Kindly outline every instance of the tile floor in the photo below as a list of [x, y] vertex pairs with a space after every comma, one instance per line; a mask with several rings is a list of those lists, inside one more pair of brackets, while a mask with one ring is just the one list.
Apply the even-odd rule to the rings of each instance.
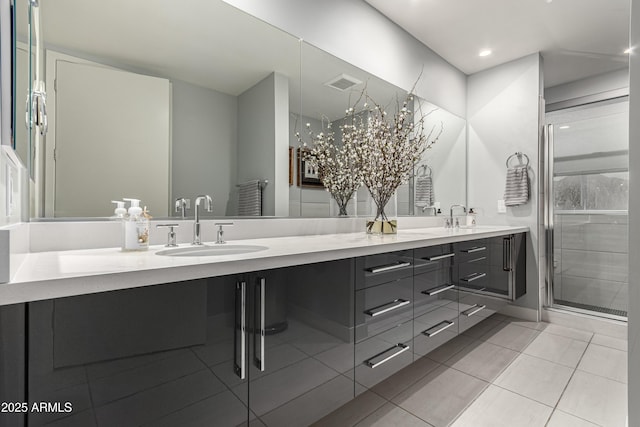
[[494, 315], [371, 389], [319, 421], [316, 426], [344, 426], [501, 427], [624, 427], [626, 423], [627, 403], [627, 341], [547, 323], [535, 323]]

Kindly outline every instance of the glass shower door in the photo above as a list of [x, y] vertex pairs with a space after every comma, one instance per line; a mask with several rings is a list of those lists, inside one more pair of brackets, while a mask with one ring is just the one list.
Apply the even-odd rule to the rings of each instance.
[[549, 125], [550, 203], [550, 211], [548, 217], [553, 245], [549, 259], [553, 260], [549, 276], [551, 305], [579, 311], [583, 310], [616, 318], [627, 318], [628, 284], [628, 196], [629, 182], [628, 159], [628, 101], [626, 97], [548, 113], [547, 118]]

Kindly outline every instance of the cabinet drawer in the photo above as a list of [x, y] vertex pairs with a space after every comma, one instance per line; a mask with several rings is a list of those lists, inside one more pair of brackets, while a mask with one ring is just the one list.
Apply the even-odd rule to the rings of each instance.
[[459, 334], [494, 314], [507, 304], [506, 300], [483, 295], [472, 292], [467, 292], [461, 289], [459, 292]]
[[414, 268], [414, 274], [419, 274], [443, 268], [448, 268], [454, 263], [455, 253], [452, 245], [438, 245], [436, 246], [414, 249], [414, 259], [415, 263]]
[[414, 277], [414, 294], [413, 298], [414, 304], [414, 316], [417, 317], [425, 313], [452, 302], [457, 303], [457, 291], [452, 279], [452, 273], [450, 268], [440, 269], [431, 272], [418, 275]]
[[483, 262], [488, 264], [491, 252], [489, 243], [487, 239], [480, 239], [471, 241], [457, 243], [455, 246], [455, 253], [456, 263], [461, 264], [469, 262], [481, 263]]
[[456, 283], [459, 287], [471, 290], [482, 290], [486, 288], [489, 282], [489, 270], [488, 266], [475, 263], [466, 263], [464, 264], [458, 265]]
[[451, 303], [448, 305], [444, 306], [415, 318], [414, 323], [414, 352], [422, 357], [458, 335], [458, 303]]
[[374, 286], [384, 283], [413, 276], [413, 250], [373, 255], [358, 258], [356, 261], [356, 289], [363, 289], [367, 287]]
[[356, 341], [360, 341], [394, 327], [409, 320], [413, 317], [413, 278], [409, 277], [400, 280], [355, 291]]
[[387, 378], [406, 366], [413, 362], [412, 335], [413, 337], [413, 322], [407, 322], [384, 333], [356, 344], [355, 369], [355, 378], [358, 383], [368, 388], [372, 387], [379, 382]]

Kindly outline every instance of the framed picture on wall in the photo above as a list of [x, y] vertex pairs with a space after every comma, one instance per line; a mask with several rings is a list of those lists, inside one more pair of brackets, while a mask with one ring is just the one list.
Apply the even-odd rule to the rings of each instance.
[[298, 148], [297, 151], [298, 164], [297, 186], [308, 187], [324, 188], [319, 171], [319, 170], [309, 162], [304, 160], [310, 156], [310, 149]]
[[294, 160], [293, 147], [289, 145], [289, 185], [292, 186], [293, 184], [294, 164]]

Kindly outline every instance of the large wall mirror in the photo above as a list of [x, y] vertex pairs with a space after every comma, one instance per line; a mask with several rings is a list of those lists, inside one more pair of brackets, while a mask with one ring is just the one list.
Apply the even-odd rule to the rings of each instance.
[[[405, 97], [408, 88], [399, 88], [219, 0], [190, 0], [181, 2], [150, 0], [129, 1], [59, 0], [34, 5], [27, 0], [16, 1], [16, 95], [14, 101], [16, 118], [25, 117], [32, 128], [16, 132], [16, 150], [31, 171], [31, 213], [33, 218], [105, 218], [113, 213], [112, 201], [127, 197], [140, 198], [156, 218], [181, 215], [175, 211], [176, 199], [194, 200], [200, 193], [212, 195], [214, 217], [243, 215], [325, 217], [333, 215], [329, 193], [322, 186], [306, 182], [300, 166], [297, 133], [308, 123], [320, 130], [323, 118], [339, 120], [364, 87], [377, 101], [388, 106]], [[423, 111], [432, 111], [428, 121], [444, 129], [439, 141], [419, 162], [415, 177], [398, 191], [398, 213], [402, 215], [433, 215], [416, 197], [415, 182], [428, 174], [434, 188], [432, 206], [464, 203], [466, 196], [466, 121], [417, 97], [414, 104]], [[42, 102], [26, 95], [45, 88], [48, 131], [44, 134], [39, 113]], [[359, 190], [358, 201], [366, 199], [366, 189]], [[357, 202], [349, 213], [360, 214]]]

